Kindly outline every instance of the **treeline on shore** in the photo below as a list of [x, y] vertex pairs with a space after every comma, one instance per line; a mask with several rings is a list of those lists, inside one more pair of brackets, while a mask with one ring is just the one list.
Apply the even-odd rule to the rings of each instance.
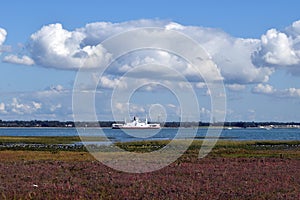
[[[25, 121], [21, 120], [5, 121], [0, 120], [0, 127], [76, 127], [111, 127], [113, 123], [121, 123], [123, 122], [109, 121], [87, 122], [60, 121], [37, 120]], [[226, 122], [222, 123], [218, 122], [214, 123], [204, 122], [169, 122], [161, 123], [161, 127], [206, 127], [211, 125], [214, 126], [235, 127], [244, 128], [254, 127], [267, 126], [276, 126], [280, 127], [291, 126], [299, 126], [300, 122], [248, 122], [241, 121], [237, 122]]]

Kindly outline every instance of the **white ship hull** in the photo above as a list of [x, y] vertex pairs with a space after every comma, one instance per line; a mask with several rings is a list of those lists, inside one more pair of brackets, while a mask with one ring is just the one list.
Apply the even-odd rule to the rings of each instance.
[[141, 122], [137, 119], [139, 118], [134, 117], [134, 120], [132, 122], [128, 123], [123, 123], [125, 124], [118, 123], [112, 124], [112, 129], [159, 129], [161, 128], [160, 124], [148, 124], [147, 120], [147, 118], [145, 122]]
[[122, 125], [124, 124], [120, 125], [117, 125], [113, 124], [112, 129], [159, 129], [161, 128], [159, 124], [151, 124], [148, 126], [132, 126]]

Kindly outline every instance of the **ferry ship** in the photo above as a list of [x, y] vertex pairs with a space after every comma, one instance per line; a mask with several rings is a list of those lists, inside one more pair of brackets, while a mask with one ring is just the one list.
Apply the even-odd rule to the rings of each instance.
[[154, 123], [148, 124], [147, 117], [145, 121], [146, 122], [142, 122], [136, 117], [134, 117], [132, 122], [122, 124], [120, 123], [116, 123], [112, 124], [112, 129], [159, 129], [161, 128], [160, 124], [156, 123]]

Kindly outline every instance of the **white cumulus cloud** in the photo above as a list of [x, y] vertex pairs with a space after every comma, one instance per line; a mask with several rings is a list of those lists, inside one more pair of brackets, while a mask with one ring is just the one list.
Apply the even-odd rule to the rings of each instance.
[[32, 58], [36, 64], [41, 66], [48, 67], [63, 69], [77, 69], [83, 66], [87, 68], [93, 68], [97, 67], [102, 64], [108, 62], [110, 56], [103, 47], [99, 44], [92, 46], [88, 45], [84, 45], [83, 41], [86, 37], [86, 35], [79, 31], [69, 31], [63, 28], [61, 24], [51, 24], [41, 28], [40, 30], [35, 33], [31, 35], [29, 49]]
[[40, 103], [33, 101], [32, 103], [34, 108], [37, 110], [42, 108], [42, 103]]
[[276, 89], [272, 88], [274, 87], [268, 84], [258, 84], [258, 85], [254, 87], [252, 91], [255, 93], [266, 94], [274, 94], [276, 91]]
[[0, 29], [0, 46], [3, 44], [6, 38], [7, 33], [5, 29], [1, 28]]
[[192, 38], [199, 42], [211, 56], [213, 61], [215, 62], [220, 70], [222, 75], [227, 83], [232, 84], [236, 83], [241, 84], [257, 83], [264, 82], [268, 81], [269, 77], [273, 72], [272, 68], [264, 67], [259, 67], [255, 66], [252, 62], [251, 56], [253, 52], [259, 47], [260, 41], [256, 39], [242, 38], [236, 38], [229, 35], [221, 30], [217, 29], [208, 28], [200, 27], [190, 26], [181, 31], [188, 35], [192, 36]]
[[300, 89], [294, 88], [290, 88], [286, 89], [282, 91], [281, 90], [281, 95], [285, 97], [293, 97], [300, 98]]
[[258, 49], [253, 55], [253, 62], [259, 66], [283, 67], [289, 71], [293, 74], [300, 74], [300, 20], [295, 22], [290, 26], [285, 29], [286, 30], [281, 31], [274, 29], [268, 30], [265, 34], [261, 36], [261, 43]]
[[62, 92], [64, 89], [65, 88], [61, 85], [56, 85], [54, 86], [50, 86], [50, 90], [53, 91], [58, 92]]
[[259, 58], [267, 64], [283, 66], [294, 65], [300, 62], [299, 57], [297, 50], [293, 48], [293, 39], [291, 38], [285, 33], [280, 32], [275, 29], [269, 29], [266, 34], [261, 37], [261, 48], [258, 53], [259, 53]]
[[278, 89], [277, 89], [272, 86], [268, 84], [262, 85], [264, 84], [259, 84], [253, 88], [252, 91], [254, 93], [258, 94], [262, 94], [275, 97], [284, 98], [300, 98], [300, 89], [296, 88]]
[[6, 30], [0, 27], [0, 56], [2, 51], [3, 51], [3, 47], [2, 46], [6, 38], [7, 33]]
[[107, 88], [109, 89], [113, 89], [117, 87], [122, 88], [126, 88], [127, 86], [126, 87], [126, 82], [122, 82], [118, 79], [111, 79], [105, 76], [102, 76], [100, 79], [100, 83], [101, 87]]
[[245, 85], [237, 84], [227, 84], [226, 86], [229, 90], [234, 91], [241, 91], [245, 89], [247, 87]]
[[21, 57], [21, 58], [15, 55], [7, 55], [9, 56], [5, 56], [3, 59], [4, 62], [19, 64], [29, 65], [33, 65], [34, 63], [34, 62], [30, 57], [26, 56], [25, 55]]
[[61, 95], [65, 93], [67, 93], [70, 91], [65, 90], [63, 86], [61, 85], [53, 85], [49, 87], [44, 90], [40, 91], [37, 91], [34, 95], [39, 98], [44, 98], [49, 99], [50, 97], [50, 99], [57, 96]]
[[7, 113], [5, 104], [3, 103], [4, 102], [0, 103], [0, 113], [5, 114]]
[[20, 115], [26, 114], [30, 114], [41, 108], [41, 103], [35, 102], [34, 101], [30, 103], [24, 103], [20, 102], [20, 100], [16, 98], [13, 98], [11, 103], [8, 106], [9, 110], [14, 113], [17, 114], [22, 114]]

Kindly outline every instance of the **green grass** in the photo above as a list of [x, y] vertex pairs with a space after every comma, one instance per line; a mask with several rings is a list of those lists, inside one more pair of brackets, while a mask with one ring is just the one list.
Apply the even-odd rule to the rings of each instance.
[[[61, 136], [57, 137], [45, 136], [32, 136], [28, 137], [24, 136], [25, 137], [4, 136], [0, 136], [0, 144], [9, 143], [16, 143], [35, 144], [69, 144], [82, 141], [80, 137], [76, 136]], [[83, 137], [82, 139], [85, 141], [104, 141], [104, 137], [88, 136], [90, 137]]]
[[247, 157], [247, 158], [251, 157], [255, 158], [266, 157], [293, 158], [300, 158], [300, 141], [219, 141], [212, 151], [210, 155], [218, 157]]
[[4, 136], [1, 136], [0, 139], [0, 143], [17, 143], [36, 144], [67, 144], [80, 141], [80, 138], [78, 137], [42, 137], [38, 136], [22, 137]]
[[[300, 141], [218, 141], [209, 156], [216, 157], [275, 157], [296, 158], [300, 158]], [[138, 142], [116, 143], [119, 147], [127, 151], [140, 152], [148, 152], [157, 150], [166, 146], [170, 141], [150, 141], [146, 142]], [[185, 154], [197, 156], [200, 149], [204, 141], [199, 140], [195, 140], [189, 147]], [[176, 144], [180, 145], [180, 140]]]
[[[215, 157], [273, 157], [296, 158], [300, 158], [300, 141], [231, 141], [219, 140], [212, 150], [208, 156]], [[47, 145], [56, 144], [71, 144], [75, 142], [80, 142], [82, 138], [73, 136], [69, 137], [16, 137], [0, 136], [0, 144], [22, 143], [29, 144], [43, 144]], [[164, 140], [162, 141], [144, 141], [130, 142], [116, 143], [116, 145], [124, 150], [134, 152], [139, 152], [139, 153], [156, 151], [164, 147], [170, 143], [170, 141]], [[186, 152], [185, 155], [197, 157], [200, 149], [202, 147], [203, 141], [201, 140], [194, 140]], [[82, 139], [85, 141], [104, 141], [104, 137], [86, 137]], [[182, 140], [175, 141], [175, 149], [177, 144], [178, 147], [183, 145], [186, 141]], [[33, 148], [26, 149], [15, 148], [17, 149], [11, 148], [3, 148], [3, 150], [7, 149], [12, 150], [36, 150]], [[74, 149], [74, 151], [86, 151], [86, 148], [80, 148], [78, 149]], [[44, 150], [49, 151], [51, 151], [51, 147], [47, 146]], [[52, 149], [56, 151], [64, 151], [64, 149]], [[67, 150], [72, 151], [72, 148]], [[42, 150], [44, 149], [36, 149], [37, 150]], [[109, 152], [109, 146], [108, 149]]]

